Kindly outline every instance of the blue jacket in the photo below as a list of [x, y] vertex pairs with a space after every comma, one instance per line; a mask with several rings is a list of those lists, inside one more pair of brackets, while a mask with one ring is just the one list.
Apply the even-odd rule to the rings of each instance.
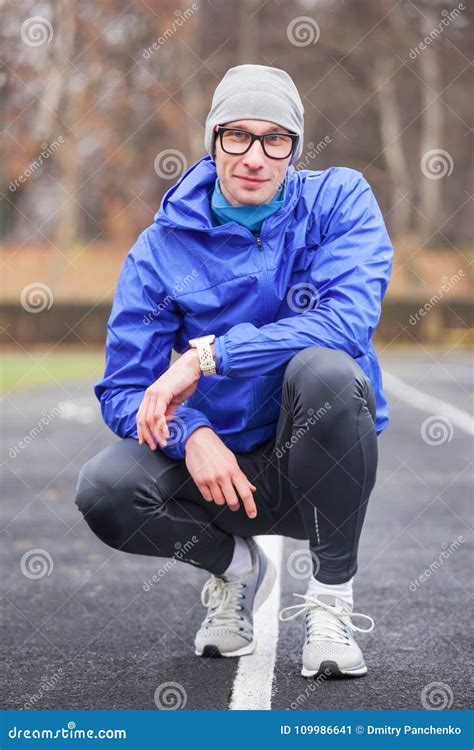
[[119, 436], [137, 438], [136, 415], [146, 388], [169, 367], [172, 348], [180, 353], [187, 349], [189, 338], [215, 333], [218, 375], [201, 378], [194, 394], [178, 408], [165, 453], [173, 458], [183, 458], [186, 439], [198, 426], [209, 425], [233, 452], [248, 452], [275, 435], [281, 400], [281, 388], [286, 365], [297, 352], [313, 345], [343, 350], [356, 359], [372, 383], [376, 397], [376, 429], [378, 435], [388, 425], [387, 404], [382, 388], [380, 367], [370, 339], [380, 318], [381, 306], [391, 272], [393, 251], [381, 212], [372, 191], [362, 174], [349, 168], [334, 167], [321, 171], [287, 169], [285, 203], [265, 220], [257, 237], [236, 221], [214, 226], [209, 201], [217, 175], [214, 160], [208, 155], [189, 168], [165, 195], [152, 224], [142, 232], [124, 260], [108, 325], [105, 375], [95, 388], [106, 424]]

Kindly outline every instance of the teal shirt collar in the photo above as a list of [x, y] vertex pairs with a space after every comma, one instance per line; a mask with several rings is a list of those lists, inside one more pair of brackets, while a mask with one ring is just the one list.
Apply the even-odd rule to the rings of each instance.
[[222, 224], [230, 221], [234, 221], [246, 227], [252, 232], [256, 232], [260, 230], [264, 220], [269, 216], [277, 211], [283, 204], [285, 199], [287, 180], [286, 178], [274, 197], [271, 202], [255, 206], [232, 206], [223, 195], [221, 191], [218, 178], [216, 178], [213, 193], [211, 199], [211, 207], [214, 218], [217, 224]]

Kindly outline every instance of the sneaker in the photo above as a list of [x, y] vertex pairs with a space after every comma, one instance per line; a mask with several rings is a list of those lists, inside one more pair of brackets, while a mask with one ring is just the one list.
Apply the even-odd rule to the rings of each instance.
[[[362, 676], [368, 672], [362, 653], [353, 636], [353, 632], [371, 632], [375, 624], [373, 619], [367, 615], [352, 612], [350, 606], [340, 599], [330, 595], [307, 595], [293, 594], [305, 602], [284, 608], [279, 612], [279, 619], [283, 621], [294, 619], [305, 612], [306, 637], [303, 652], [303, 664], [301, 674], [306, 677], [311, 677], [323, 675], [327, 677]], [[352, 622], [352, 618], [362, 618], [370, 624], [366, 629], [357, 626]], [[291, 610], [291, 614], [282, 616]]]
[[207, 657], [211, 656], [236, 657], [251, 654], [257, 645], [253, 635], [253, 616], [270, 594], [276, 579], [275, 567], [252, 537], [247, 540], [250, 548], [252, 560], [252, 569], [238, 577], [213, 576], [207, 580], [202, 590], [201, 599], [204, 606], [208, 607], [208, 612], [195, 638], [195, 655]]

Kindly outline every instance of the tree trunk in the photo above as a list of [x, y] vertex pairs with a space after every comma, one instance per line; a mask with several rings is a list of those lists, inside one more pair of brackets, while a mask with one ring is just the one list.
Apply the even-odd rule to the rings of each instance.
[[258, 42], [259, 20], [258, 11], [262, 4], [259, 0], [241, 0], [240, 5], [239, 31], [238, 40], [238, 50], [237, 52], [238, 60], [237, 64], [253, 64], [257, 63], [257, 50]]
[[[450, 172], [450, 154], [438, 153], [444, 150], [442, 145], [443, 117], [443, 104], [438, 96], [442, 89], [440, 60], [438, 46], [441, 43], [437, 40], [419, 53], [420, 73], [425, 85], [421, 84], [421, 101], [423, 112], [421, 116], [421, 134], [419, 156], [419, 210], [416, 223], [417, 231], [421, 241], [426, 242], [435, 234], [437, 225], [441, 223], [442, 196], [443, 174]], [[422, 20], [422, 33], [428, 35], [438, 24], [439, 18], [432, 8], [424, 8], [425, 15]]]
[[82, 96], [83, 90], [76, 90], [71, 94], [67, 93], [65, 105], [62, 111], [68, 127], [65, 134], [66, 141], [58, 149], [55, 155], [56, 163], [58, 167], [58, 181], [62, 189], [59, 198], [61, 206], [56, 216], [57, 220], [54, 235], [54, 242], [58, 249], [63, 252], [69, 250], [80, 235], [80, 229], [81, 207], [75, 194], [79, 188], [80, 174], [79, 140], [74, 134], [72, 130], [75, 124], [80, 118], [82, 110]]
[[58, 121], [62, 97], [68, 86], [70, 66], [68, 59], [73, 58], [75, 26], [75, 13], [73, 0], [62, 0], [57, 9], [53, 42], [53, 57], [43, 91], [39, 98], [39, 104], [35, 127], [35, 135], [39, 141], [48, 141], [57, 137], [59, 125]]
[[400, 135], [402, 128], [400, 112], [397, 96], [391, 75], [394, 69], [391, 58], [379, 56], [375, 60], [374, 70], [372, 75], [374, 88], [376, 92], [376, 101], [378, 110], [380, 133], [384, 156], [392, 187], [392, 197], [390, 213], [388, 222], [395, 237], [402, 237], [408, 233], [411, 211], [412, 196], [411, 181], [408, 169], [408, 165]]

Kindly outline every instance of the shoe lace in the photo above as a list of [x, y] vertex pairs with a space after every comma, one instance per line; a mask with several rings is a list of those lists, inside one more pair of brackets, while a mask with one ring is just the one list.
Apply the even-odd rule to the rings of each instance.
[[[246, 585], [241, 580], [227, 581], [222, 578], [213, 576], [209, 579], [205, 583], [201, 593], [201, 600], [203, 605], [209, 609], [206, 619], [209, 624], [216, 625], [228, 625], [235, 622], [236, 616], [236, 611], [243, 610], [240, 601], [244, 596], [241, 590]], [[243, 621], [244, 617], [240, 614], [239, 618]]]
[[[348, 643], [348, 631], [368, 633], [373, 630], [375, 623], [371, 617], [362, 613], [348, 612], [337, 606], [333, 606], [319, 599], [317, 595], [309, 595], [293, 594], [294, 596], [302, 598], [304, 602], [281, 609], [278, 619], [285, 621], [293, 619], [302, 614], [306, 614], [307, 634], [307, 642], [331, 641], [341, 643]], [[361, 618], [369, 622], [369, 628], [361, 628], [352, 622], [352, 618]]]

